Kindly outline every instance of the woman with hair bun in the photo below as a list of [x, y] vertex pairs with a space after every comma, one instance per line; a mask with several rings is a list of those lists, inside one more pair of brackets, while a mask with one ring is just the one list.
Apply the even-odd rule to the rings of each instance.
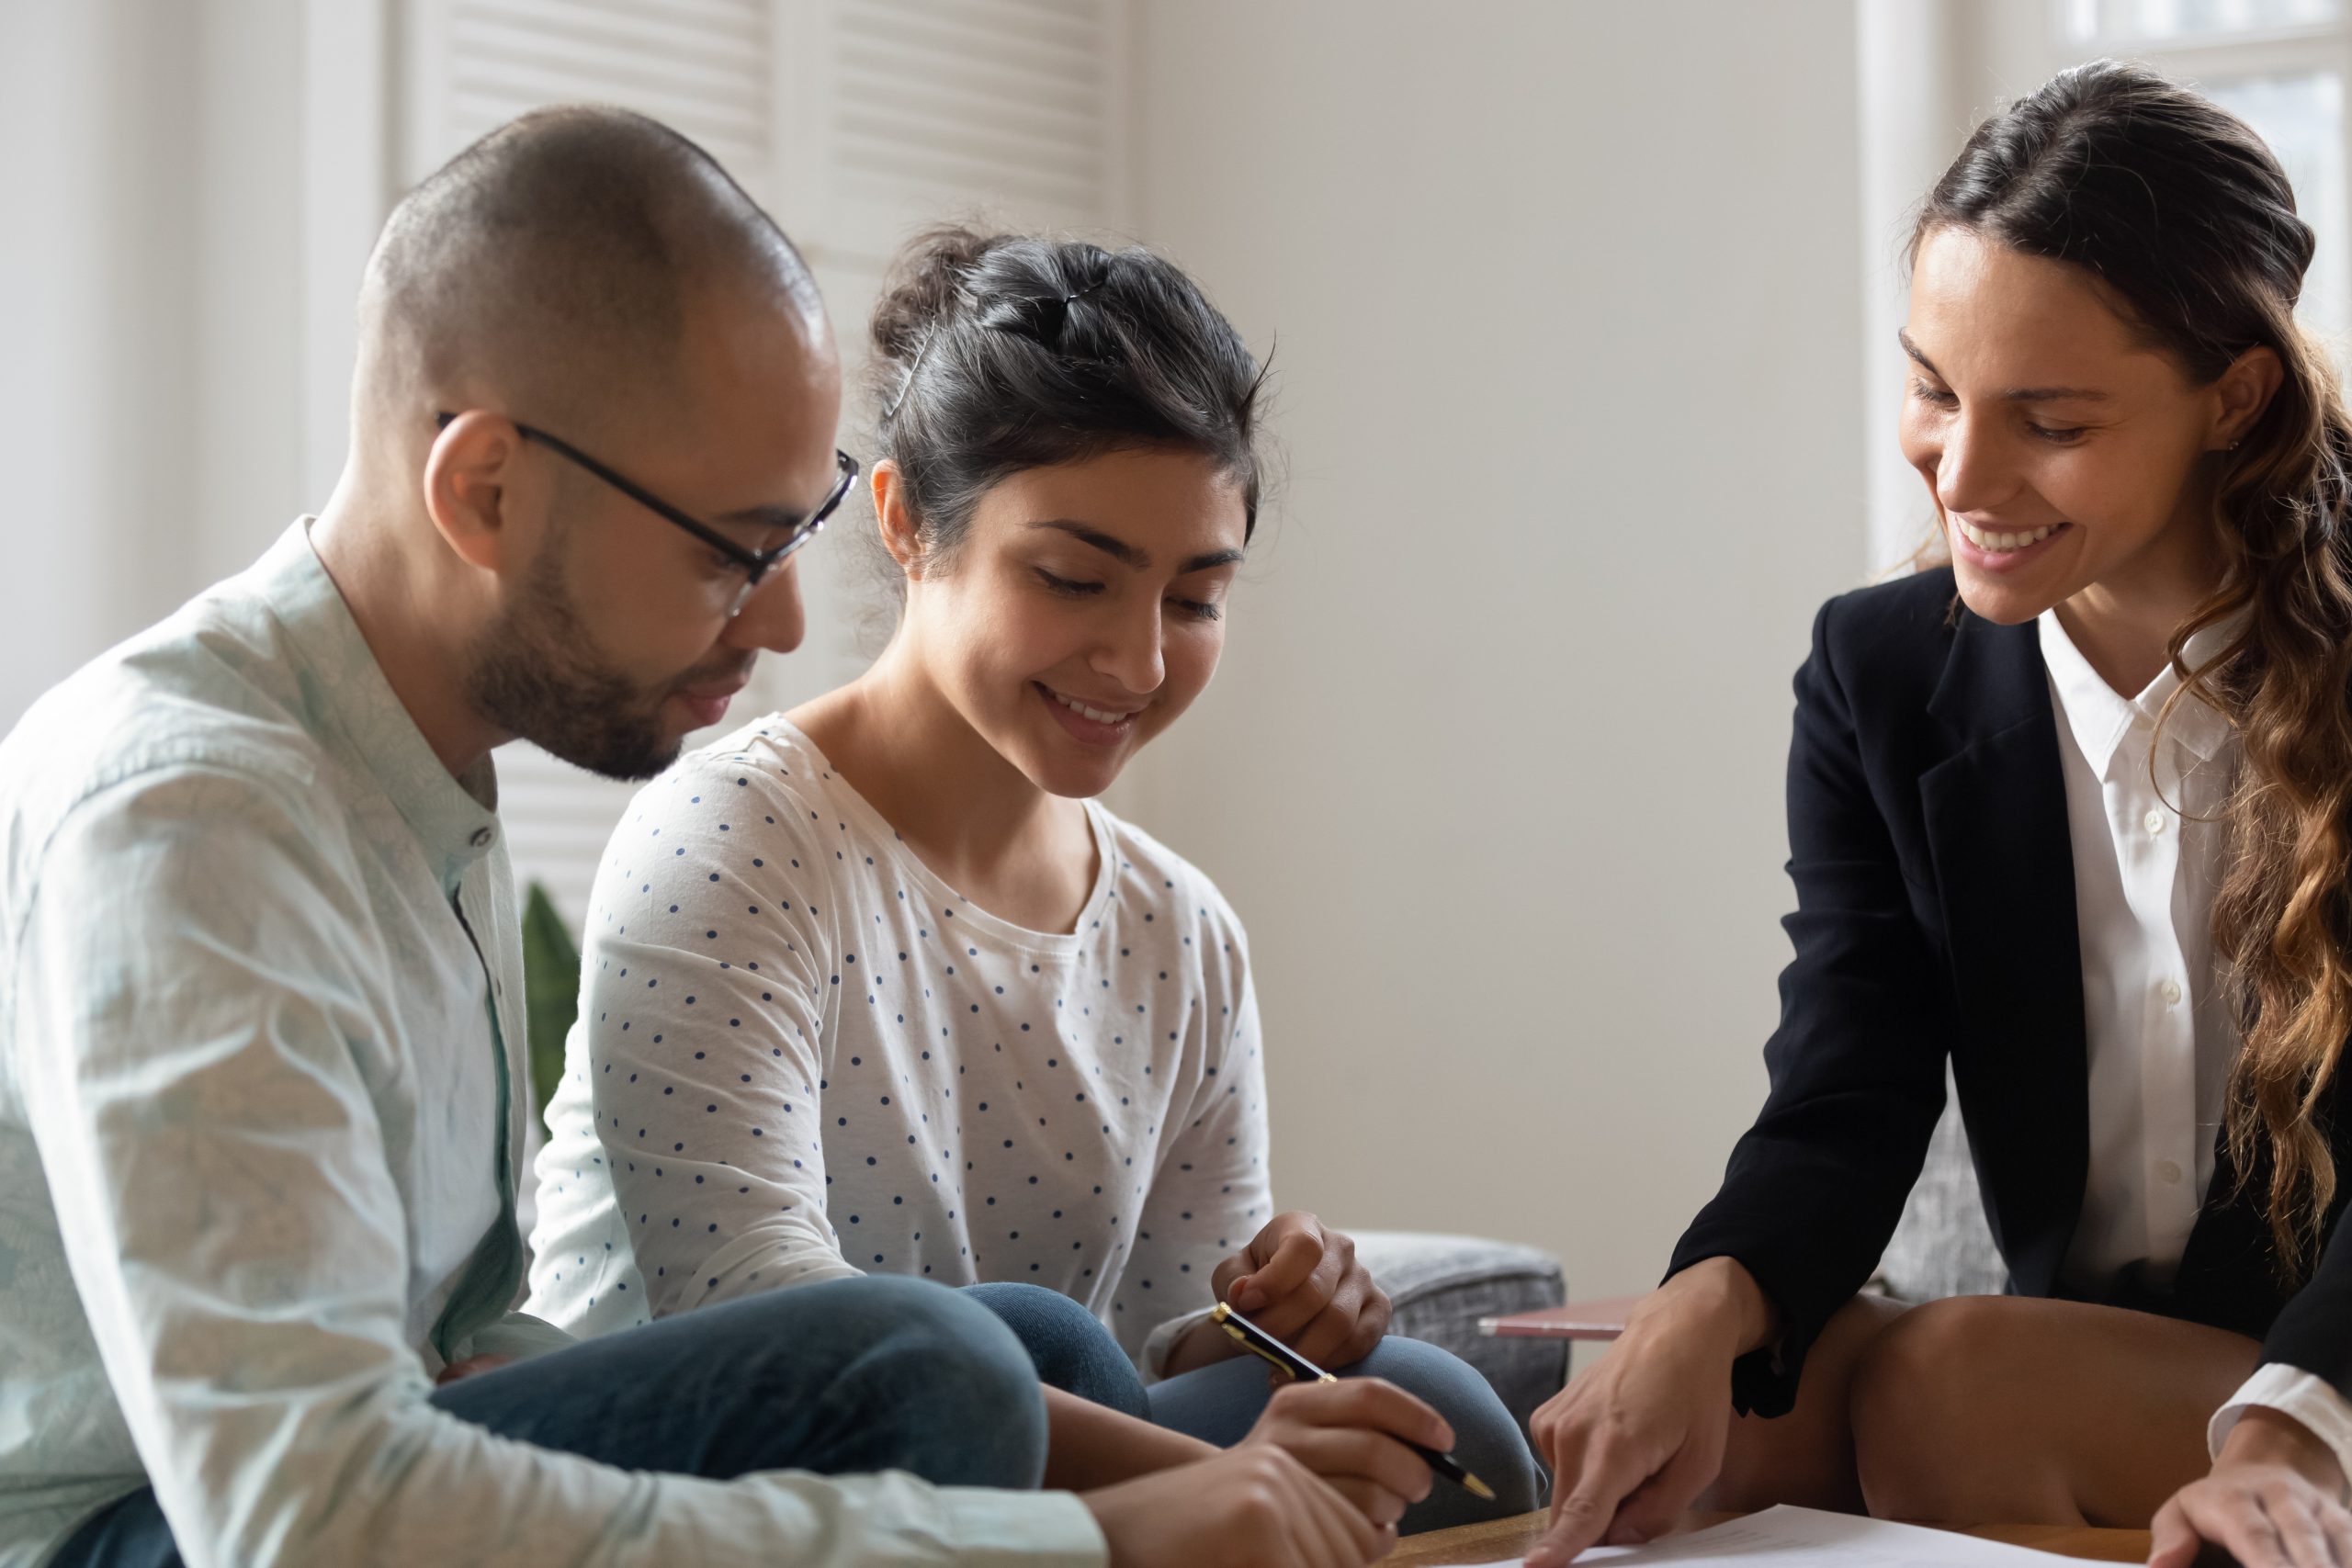
[[[2352, 1119], [2339, 1089], [2352, 1005], [2352, 436], [2329, 359], [2293, 317], [2314, 242], [2277, 161], [2247, 126], [2145, 69], [2102, 62], [2069, 71], [1984, 122], [1925, 200], [1913, 234], [1903, 448], [1933, 496], [1949, 564], [1827, 604], [1800, 674], [1787, 795], [1797, 909], [1765, 1108], [1611, 1355], [1537, 1414], [1534, 1436], [1556, 1470], [1553, 1531], [1530, 1563], [1560, 1564], [1594, 1541], [1644, 1540], [1682, 1507], [1802, 1503], [1910, 1519], [2154, 1527], [2156, 1563], [2183, 1568], [2207, 1541], [2249, 1564], [2352, 1563], [2352, 1246], [2339, 1236]], [[1910, 1307], [1857, 1295], [1894, 1228], [1942, 1106], [1948, 1061], [2014, 1294]]]
[[1268, 1404], [1268, 1374], [1206, 1317], [1225, 1300], [1317, 1363], [1399, 1384], [1445, 1417], [1422, 1434], [1442, 1438], [1499, 1495], [1486, 1504], [1337, 1427], [1319, 1461], [1379, 1523], [1420, 1529], [1538, 1506], [1540, 1480], [1517, 1426], [1481, 1378], [1436, 1347], [1385, 1336], [1390, 1307], [1340, 1232], [1272, 1201], [1259, 1018], [1244, 931], [1201, 871], [1094, 801], [1138, 750], [1177, 721], [1211, 679], [1259, 503], [1261, 372], [1236, 333], [1182, 271], [1148, 251], [942, 229], [903, 254], [872, 320], [876, 529], [904, 604], [888, 649], [854, 682], [691, 754], [640, 795], [609, 847], [591, 910], [583, 1002], [543, 1161], [534, 1309], [572, 1329], [602, 1329], [808, 1280], [888, 1271], [976, 1288], [1025, 1341], [1048, 1384], [1084, 1397], [1053, 1405], [1057, 1456], [1088, 1429], [1097, 1477], [1244, 1438]]

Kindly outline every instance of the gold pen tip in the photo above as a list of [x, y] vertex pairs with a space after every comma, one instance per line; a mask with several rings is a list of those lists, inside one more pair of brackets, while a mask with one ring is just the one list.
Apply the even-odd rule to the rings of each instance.
[[1464, 1486], [1475, 1495], [1482, 1499], [1490, 1501], [1495, 1500], [1496, 1495], [1488, 1485], [1476, 1476], [1465, 1472]]

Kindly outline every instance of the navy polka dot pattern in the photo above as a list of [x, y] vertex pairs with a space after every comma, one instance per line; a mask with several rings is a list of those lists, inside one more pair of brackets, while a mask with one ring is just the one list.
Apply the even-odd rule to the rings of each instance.
[[1157, 1357], [1154, 1332], [1208, 1306], [1211, 1271], [1270, 1218], [1263, 1066], [1243, 931], [1214, 886], [1186, 861], [1090, 802], [1101, 870], [1073, 933], [1025, 931], [967, 903], [923, 866], [795, 727], [771, 716], [686, 758], [639, 794], [608, 848], [590, 906], [582, 1002], [541, 1156], [530, 1310], [576, 1333], [598, 1332], [757, 1291], [863, 1272], [1046, 1283], [1088, 1305], [1141, 1365]]

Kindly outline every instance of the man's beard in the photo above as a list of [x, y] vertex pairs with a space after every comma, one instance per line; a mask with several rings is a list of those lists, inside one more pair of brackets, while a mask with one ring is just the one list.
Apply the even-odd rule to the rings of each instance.
[[492, 724], [574, 765], [619, 781], [648, 779], [662, 772], [681, 753], [684, 735], [665, 735], [661, 712], [668, 698], [691, 680], [693, 672], [649, 686], [639, 686], [606, 666], [564, 588], [557, 550], [542, 549], [517, 599], [503, 610], [477, 640], [467, 678], [468, 694], [475, 709]]

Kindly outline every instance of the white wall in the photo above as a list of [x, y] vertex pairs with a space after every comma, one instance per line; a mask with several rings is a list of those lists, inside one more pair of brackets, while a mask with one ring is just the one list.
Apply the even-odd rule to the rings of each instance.
[[200, 585], [245, 563], [309, 501], [300, 483], [296, 378], [300, 0], [209, 0], [201, 7], [124, 0], [0, 0], [0, 288], [9, 347], [0, 355], [0, 473], [6, 474], [8, 570], [0, 574], [0, 730], [43, 690], [103, 648], [167, 612]]
[[1865, 551], [1853, 0], [1698, 4], [1154, 1], [1140, 26], [1142, 230], [1193, 268], [1257, 345], [1278, 342], [1279, 429], [1291, 470], [1272, 529], [1236, 599], [1227, 663], [1196, 710], [1144, 761], [1146, 821], [1217, 878], [1250, 928], [1272, 1064], [1278, 1198], [1357, 1225], [1483, 1231], [1558, 1248], [1581, 1294], [1646, 1287], [1759, 1100], [1786, 904], [1781, 786], [1793, 672], [1818, 601], [1860, 580]]

